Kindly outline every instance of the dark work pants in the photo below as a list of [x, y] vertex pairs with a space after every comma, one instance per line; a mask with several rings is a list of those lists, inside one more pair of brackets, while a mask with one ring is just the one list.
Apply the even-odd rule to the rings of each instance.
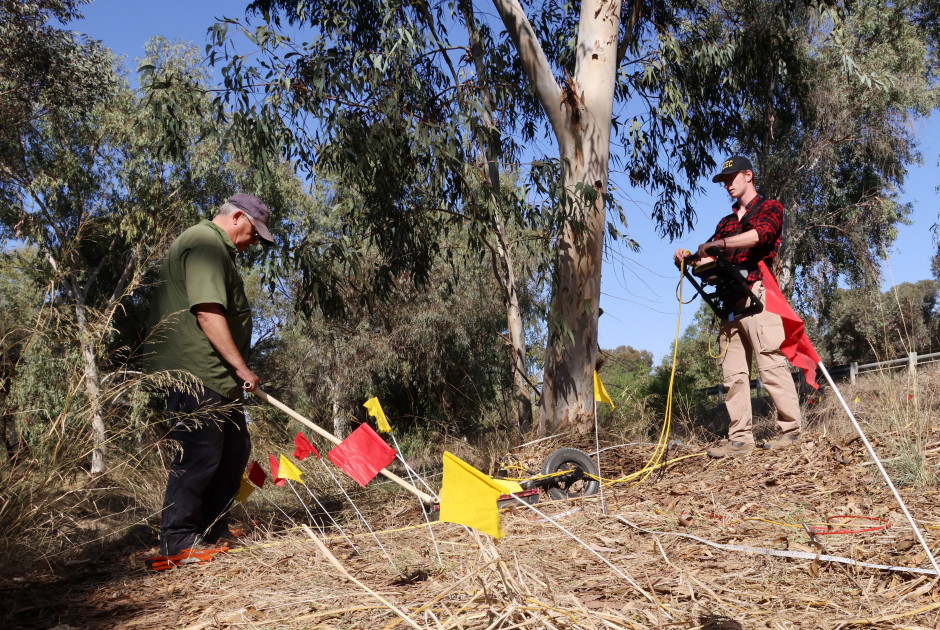
[[250, 455], [250, 439], [241, 402], [229, 400], [206, 388], [195, 394], [174, 389], [167, 391], [167, 413], [173, 425], [170, 436], [179, 447], [170, 468], [161, 520], [161, 554], [172, 555], [192, 546], [200, 535], [206, 542], [213, 543], [227, 530], [227, 509], [239, 490], [241, 479]]

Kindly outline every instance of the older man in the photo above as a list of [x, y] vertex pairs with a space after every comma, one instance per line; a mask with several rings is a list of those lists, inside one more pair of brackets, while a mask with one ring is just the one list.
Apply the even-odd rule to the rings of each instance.
[[161, 519], [160, 554], [173, 555], [207, 544], [225, 543], [230, 536], [225, 512], [239, 489], [241, 477], [250, 455], [250, 442], [241, 401], [243, 391], [256, 391], [260, 379], [246, 364], [252, 332], [251, 311], [234, 257], [259, 241], [274, 243], [268, 228], [269, 211], [265, 204], [251, 194], [239, 193], [230, 197], [211, 221], [205, 220], [183, 232], [172, 245], [160, 271], [160, 281], [154, 292], [150, 318], [149, 367], [152, 372], [165, 371], [179, 375], [179, 382], [166, 392], [166, 409], [174, 425], [170, 436], [179, 446], [170, 469]]
[[[715, 458], [734, 456], [751, 452], [754, 447], [750, 390], [751, 358], [755, 357], [760, 377], [776, 408], [780, 435], [764, 443], [766, 449], [786, 448], [797, 441], [801, 431], [801, 414], [798, 397], [787, 361], [779, 348], [785, 336], [780, 316], [765, 311], [722, 322], [719, 344], [726, 391], [726, 407], [731, 418], [728, 441], [708, 450], [708, 455]], [[715, 247], [720, 248], [730, 262], [747, 270], [747, 281], [753, 293], [763, 302], [764, 289], [758, 264], [762, 259], [770, 270], [779, 248], [783, 223], [783, 208], [778, 201], [762, 197], [756, 190], [752, 165], [746, 157], [733, 156], [723, 163], [721, 171], [713, 177], [713, 182], [722, 183], [734, 202], [731, 213], [720, 220], [713, 236], [697, 248], [696, 256], [699, 263], [711, 260], [705, 251]], [[673, 256], [677, 262], [689, 253], [680, 248]]]

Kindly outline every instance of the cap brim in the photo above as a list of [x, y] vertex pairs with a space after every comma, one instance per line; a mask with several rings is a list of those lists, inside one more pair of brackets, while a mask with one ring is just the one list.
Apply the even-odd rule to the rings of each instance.
[[740, 171], [741, 169], [728, 168], [723, 170], [712, 178], [712, 183], [720, 183], [723, 177], [730, 174], [734, 174]]
[[255, 228], [258, 234], [259, 238], [267, 244], [273, 245], [275, 242], [271, 234], [268, 229], [264, 224], [259, 221], [255, 221]]

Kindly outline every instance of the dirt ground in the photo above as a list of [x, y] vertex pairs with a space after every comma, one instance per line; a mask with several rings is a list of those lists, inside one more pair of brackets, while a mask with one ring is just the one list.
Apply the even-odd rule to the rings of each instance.
[[[48, 629], [161, 628], [463, 628], [708, 628], [719, 630], [774, 628], [940, 628], [940, 591], [934, 578], [905, 571], [856, 566], [813, 557], [822, 554], [878, 565], [930, 568], [926, 555], [858, 439], [819, 431], [808, 433], [798, 446], [779, 452], [759, 451], [732, 460], [710, 460], [700, 448], [678, 447], [668, 454], [674, 462], [638, 484], [616, 483], [590, 499], [550, 503], [544, 493], [535, 511], [520, 507], [502, 513], [506, 537], [497, 541], [450, 523], [433, 523], [433, 540], [416, 502], [406, 494], [383, 491], [382, 503], [366, 506], [380, 544], [345, 511], [341, 523], [361, 553], [357, 556], [333, 528], [326, 542], [334, 564], [302, 530], [275, 522], [252, 529], [247, 545], [204, 565], [155, 572], [146, 570], [142, 560], [155, 552], [151, 531], [130, 530], [125, 539], [74, 559], [45, 577], [8, 568], [0, 579], [0, 627]], [[936, 488], [900, 490], [933, 550], [940, 539], [940, 511]], [[651, 445], [624, 445], [602, 452], [603, 478], [615, 479], [640, 469], [652, 452]], [[538, 445], [518, 454], [533, 470], [549, 450]], [[810, 556], [792, 559], [768, 555], [767, 550], [799, 551]], [[720, 549], [704, 542], [750, 548]], [[591, 443], [565, 444], [593, 451]], [[240, 512], [245, 522], [256, 515]], [[875, 439], [879, 453], [887, 446]]]

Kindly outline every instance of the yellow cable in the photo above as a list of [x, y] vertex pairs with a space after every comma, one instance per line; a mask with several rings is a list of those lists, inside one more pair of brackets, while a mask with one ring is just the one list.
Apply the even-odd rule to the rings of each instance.
[[650, 459], [642, 469], [634, 474], [637, 476], [642, 475], [640, 479], [633, 484], [636, 485], [640, 484], [658, 467], [660, 461], [667, 451], [668, 439], [671, 428], [672, 400], [673, 388], [677, 359], [678, 347], [681, 329], [681, 312], [683, 292], [684, 258], [680, 263], [680, 277], [677, 296], [679, 304], [676, 332], [676, 339], [674, 344], [672, 364], [668, 389], [664, 421], [658, 442]]
[[[663, 462], [656, 464], [653, 468], [659, 468], [666, 467], [683, 460], [695, 457], [699, 457], [705, 455], [707, 451], [703, 451], [698, 453], [682, 456]], [[629, 481], [634, 478], [645, 472], [646, 468], [617, 479], [607, 481], [608, 485]]]
[[708, 336], [709, 342], [708, 353], [711, 358], [715, 359], [719, 359], [723, 357], [727, 351], [730, 344], [730, 337], [727, 332], [720, 330], [719, 331], [720, 334], [724, 334], [726, 338], [726, 342], [724, 350], [720, 354], [716, 356], [712, 354], [711, 347], [711, 335]]

